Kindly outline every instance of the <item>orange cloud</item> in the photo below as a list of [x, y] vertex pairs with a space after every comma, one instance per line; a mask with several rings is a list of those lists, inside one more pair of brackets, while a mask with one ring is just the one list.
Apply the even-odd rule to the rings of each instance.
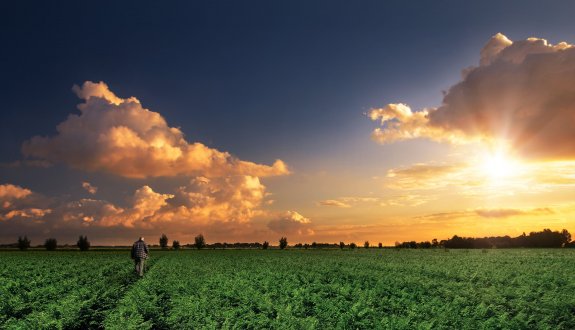
[[0, 201], [4, 202], [7, 201], [9, 202], [11, 200], [24, 198], [30, 195], [32, 192], [31, 190], [23, 188], [22, 187], [10, 184], [2, 184], [4, 185], [0, 185]]
[[199, 142], [188, 143], [180, 129], [169, 126], [160, 114], [144, 108], [136, 97], [123, 99], [116, 96], [105, 83], [85, 82], [82, 87], [74, 86], [73, 90], [85, 102], [78, 105], [81, 114], [73, 114], [57, 126], [58, 133], [54, 136], [48, 137], [35, 136], [23, 144], [22, 151], [25, 156], [55, 163], [64, 163], [74, 168], [90, 171], [101, 171], [132, 178], [161, 177], [168, 177], [180, 175], [213, 177], [231, 175], [245, 175], [261, 177], [284, 175], [290, 173], [284, 161], [278, 160], [271, 166], [241, 160], [225, 152], [210, 148]]
[[311, 228], [311, 220], [305, 217], [297, 212], [293, 211], [287, 211], [279, 215], [278, 215], [276, 219], [272, 220], [268, 223], [268, 228], [275, 232], [283, 235], [296, 234], [301, 236], [304, 235], [312, 235], [315, 233]]
[[548, 215], [554, 213], [552, 209], [548, 208], [537, 208], [535, 209], [526, 210], [518, 209], [481, 209], [475, 210], [476, 214], [482, 217], [491, 218], [503, 218], [512, 216], [525, 215]]
[[371, 110], [367, 115], [373, 120], [381, 120], [381, 127], [373, 130], [372, 137], [381, 144], [416, 138], [424, 138], [455, 143], [467, 143], [471, 141], [501, 142], [511, 146], [516, 153], [526, 158], [541, 160], [575, 159], [575, 118], [572, 113], [575, 106], [575, 77], [572, 73], [575, 69], [575, 47], [564, 42], [554, 45], [543, 39], [534, 38], [513, 42], [501, 34], [497, 34], [482, 48], [479, 66], [465, 69], [462, 81], [451, 87], [445, 95], [441, 106], [414, 111], [404, 104], [391, 104], [383, 108]]
[[96, 194], [98, 188], [92, 185], [88, 182], [82, 182], [82, 186], [88, 193], [92, 194]]
[[348, 208], [352, 206], [344, 202], [337, 200], [322, 200], [324, 201], [320, 201], [318, 204], [322, 206], [333, 206], [335, 207]]

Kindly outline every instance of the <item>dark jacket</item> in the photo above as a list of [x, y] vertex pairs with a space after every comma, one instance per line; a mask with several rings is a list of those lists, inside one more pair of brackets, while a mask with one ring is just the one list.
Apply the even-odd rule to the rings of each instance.
[[131, 258], [134, 259], [138, 258], [141, 259], [147, 259], [148, 257], [148, 248], [146, 244], [143, 240], [138, 240], [133, 244], [131, 252]]

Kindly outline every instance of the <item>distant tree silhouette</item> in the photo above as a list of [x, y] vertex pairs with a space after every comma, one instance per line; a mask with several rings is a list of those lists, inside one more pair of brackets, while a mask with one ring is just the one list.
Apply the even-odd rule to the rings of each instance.
[[20, 237], [19, 235], [17, 245], [20, 250], [23, 251], [27, 250], [30, 246], [31, 241], [26, 237], [28, 236]]
[[351, 249], [355, 249], [357, 247], [356, 243], [353, 242], [349, 244], [349, 248]]
[[180, 248], [180, 242], [178, 240], [174, 240], [172, 244], [172, 248], [175, 250], [179, 250]]
[[310, 244], [306, 243], [302, 246], [307, 250], [309, 247], [310, 249]]
[[381, 242], [378, 243], [378, 247], [380, 250], [383, 246]]
[[198, 249], [203, 249], [206, 245], [205, 239], [203, 235], [204, 234], [200, 234], [196, 236], [194, 240], [195, 240], [195, 247]]
[[368, 249], [370, 246], [370, 245], [369, 241], [365, 241], [364, 244], [364, 248]]
[[159, 240], [160, 247], [163, 249], [167, 249], [168, 245], [168, 237], [164, 234], [162, 234]]
[[264, 241], [262, 245], [262, 249], [267, 250], [269, 246], [269, 242], [268, 241]]
[[313, 243], [312, 241], [311, 248], [316, 249], [318, 246], [317, 242], [314, 241]]
[[77, 240], [77, 245], [81, 252], [82, 251], [87, 251], [90, 247], [91, 244], [90, 243], [87, 238], [87, 236], [81, 236], [80, 234], [78, 241]]
[[287, 237], [281, 237], [279, 241], [279, 246], [281, 250], [285, 249], [288, 245]]
[[345, 247], [345, 243], [342, 241], [340, 241], [339, 245], [340, 249], [343, 249]]
[[539, 232], [530, 232], [529, 235], [523, 234], [513, 238], [507, 235], [503, 236], [477, 238], [467, 237], [461, 237], [455, 234], [452, 238], [438, 242], [436, 238], [431, 241], [419, 242], [411, 241], [401, 243], [397, 242], [395, 247], [404, 248], [428, 248], [442, 246], [446, 248], [451, 248], [456, 249], [463, 248], [467, 249], [476, 248], [486, 249], [495, 247], [500, 248], [525, 247], [526, 248], [556, 248], [570, 246], [571, 239], [571, 235], [565, 228], [561, 231], [551, 231], [549, 228]]
[[54, 238], [50, 238], [46, 239], [46, 240], [44, 244], [45, 249], [46, 247], [46, 250], [51, 251], [56, 250], [57, 246], [57, 240]]

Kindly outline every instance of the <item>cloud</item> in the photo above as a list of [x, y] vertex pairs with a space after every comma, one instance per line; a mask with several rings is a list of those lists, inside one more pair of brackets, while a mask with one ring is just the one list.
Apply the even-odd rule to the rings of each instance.
[[322, 200], [324, 201], [320, 201], [318, 204], [322, 206], [331, 206], [343, 208], [348, 208], [352, 206], [344, 202], [337, 200]]
[[494, 209], [484, 208], [471, 210], [455, 211], [435, 213], [422, 216], [414, 217], [422, 223], [442, 223], [447, 222], [454, 223], [454, 220], [458, 219], [473, 218], [489, 218], [493, 219], [502, 218], [506, 218], [518, 216], [541, 216], [550, 215], [556, 213], [553, 209], [546, 207], [541, 208], [526, 209], [510, 208], [492, 208]]
[[542, 215], [547, 215], [555, 213], [552, 209], [548, 208], [539, 208], [527, 210], [517, 209], [503, 209], [481, 209], [475, 210], [476, 214], [482, 217], [491, 218], [504, 218], [513, 216], [526, 215], [535, 215], [533, 216]]
[[440, 106], [414, 111], [404, 104], [392, 104], [380, 109], [373, 109], [368, 113], [369, 119], [381, 121], [381, 127], [374, 130], [372, 136], [377, 142], [386, 143], [416, 138], [424, 138], [455, 143], [478, 141], [508, 145], [517, 155], [535, 160], [575, 159], [575, 119], [573, 112], [575, 103], [575, 47], [564, 42], [554, 45], [543, 39], [534, 38], [513, 42], [500, 33], [491, 38], [482, 50], [479, 66], [469, 68], [464, 71], [462, 80], [447, 91]]
[[88, 193], [92, 194], [96, 194], [96, 193], [98, 189], [97, 187], [93, 186], [88, 182], [82, 182], [82, 186]]
[[446, 164], [426, 163], [418, 163], [410, 166], [390, 169], [387, 171], [386, 182], [387, 187], [394, 189], [407, 190], [423, 190], [444, 188], [451, 185], [462, 186], [477, 186], [481, 180], [473, 169], [463, 164], [456, 164], [450, 165]]
[[5, 202], [9, 202], [16, 199], [21, 199], [26, 197], [30, 195], [32, 192], [31, 190], [23, 188], [22, 187], [10, 184], [2, 184], [4, 185], [0, 185], [0, 201]]
[[314, 231], [310, 228], [311, 226], [311, 220], [305, 217], [297, 212], [293, 211], [287, 211], [279, 215], [278, 215], [276, 219], [272, 220], [268, 223], [268, 228], [277, 233], [284, 235], [292, 234], [303, 235], [313, 235]]
[[261, 177], [284, 175], [290, 173], [284, 161], [278, 160], [271, 166], [241, 160], [225, 152], [210, 148], [199, 142], [190, 143], [185, 140], [184, 135], [179, 128], [170, 127], [160, 114], [144, 108], [138, 99], [134, 97], [124, 99], [116, 96], [104, 82], [96, 83], [87, 81], [80, 87], [75, 85], [73, 89], [84, 102], [78, 105], [81, 114], [72, 114], [63, 122], [57, 125], [57, 135], [45, 137], [36, 136], [23, 143], [22, 152], [27, 157], [54, 163], [62, 163], [81, 170], [106, 172], [129, 178], [168, 177], [180, 175], [214, 177], [232, 175], [245, 175]]

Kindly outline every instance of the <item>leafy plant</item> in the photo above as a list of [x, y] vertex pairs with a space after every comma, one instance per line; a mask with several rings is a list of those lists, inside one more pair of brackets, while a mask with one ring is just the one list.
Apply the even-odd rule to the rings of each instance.
[[262, 249], [266, 250], [266, 248], [267, 250], [269, 246], [269, 242], [268, 241], [264, 241], [262, 245]]
[[180, 248], [180, 242], [178, 240], [174, 240], [172, 244], [172, 248], [175, 250], [179, 250]]

